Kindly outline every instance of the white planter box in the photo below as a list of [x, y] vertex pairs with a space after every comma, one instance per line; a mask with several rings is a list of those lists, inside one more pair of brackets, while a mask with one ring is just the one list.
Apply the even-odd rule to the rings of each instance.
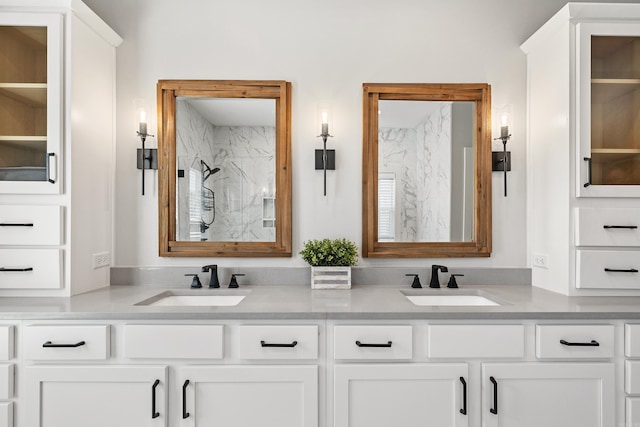
[[327, 266], [329, 267], [311, 267], [311, 285], [312, 289], [351, 289], [351, 267]]

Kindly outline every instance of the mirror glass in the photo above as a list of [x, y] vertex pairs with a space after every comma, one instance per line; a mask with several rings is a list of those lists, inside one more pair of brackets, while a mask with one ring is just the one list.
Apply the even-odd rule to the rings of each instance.
[[491, 252], [491, 163], [490, 85], [485, 84], [376, 84], [364, 83], [363, 88], [364, 121], [363, 127], [363, 257], [409, 258], [432, 257], [488, 257]]
[[285, 81], [211, 80], [160, 80], [158, 84], [158, 109], [159, 115], [158, 140], [159, 244], [159, 256], [216, 257], [291, 257], [291, 84]]
[[473, 154], [474, 134], [474, 102], [465, 102], [385, 100], [379, 102], [378, 135], [378, 242], [469, 242], [473, 240], [474, 182], [473, 178], [474, 168]]

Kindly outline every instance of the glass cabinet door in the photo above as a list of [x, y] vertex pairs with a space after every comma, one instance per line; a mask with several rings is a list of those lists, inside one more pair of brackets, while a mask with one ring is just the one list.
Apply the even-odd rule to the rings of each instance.
[[578, 94], [579, 119], [578, 132], [580, 150], [578, 150], [580, 169], [577, 191], [578, 196], [609, 197], [640, 197], [640, 24], [626, 24], [580, 23], [578, 27], [578, 60], [577, 67], [579, 83]]
[[60, 189], [58, 165], [60, 161], [61, 117], [61, 14], [0, 13], [0, 193], [58, 193]]

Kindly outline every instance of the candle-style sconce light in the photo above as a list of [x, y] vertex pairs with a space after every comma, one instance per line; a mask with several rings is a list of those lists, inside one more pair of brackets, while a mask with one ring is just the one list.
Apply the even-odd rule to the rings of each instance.
[[154, 170], [158, 170], [157, 157], [157, 149], [153, 148], [145, 149], [145, 142], [147, 137], [153, 137], [155, 136], [147, 133], [147, 128], [146, 113], [144, 109], [139, 109], [139, 127], [137, 132], [136, 132], [141, 141], [142, 148], [137, 148], [137, 169], [142, 169], [142, 195], [145, 195], [145, 170], [149, 169]]
[[511, 137], [509, 130], [509, 125], [511, 121], [511, 114], [508, 112], [503, 112], [500, 116], [500, 137], [494, 138], [494, 140], [500, 140], [503, 145], [503, 151], [492, 151], [492, 171], [502, 171], [504, 175], [504, 197], [507, 197], [507, 172], [511, 170], [511, 152], [506, 149], [507, 143]]
[[321, 104], [319, 107], [319, 116], [321, 123], [321, 134], [317, 137], [322, 138], [323, 144], [323, 149], [321, 150], [315, 149], [315, 170], [323, 170], [324, 176], [324, 196], [326, 196], [327, 182], [327, 170], [335, 170], [335, 150], [331, 149], [327, 150], [327, 139], [334, 136], [329, 134], [329, 122], [331, 118], [330, 110], [330, 106], [326, 104]]

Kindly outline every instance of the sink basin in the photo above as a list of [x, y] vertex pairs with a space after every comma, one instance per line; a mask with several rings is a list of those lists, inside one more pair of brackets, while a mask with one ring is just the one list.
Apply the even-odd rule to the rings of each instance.
[[403, 292], [403, 293], [408, 300], [414, 304], [420, 306], [499, 306], [501, 304], [487, 297], [476, 293], [454, 294], [411, 294]]
[[214, 294], [210, 293], [204, 294], [195, 294], [187, 292], [167, 291], [137, 303], [134, 305], [157, 306], [236, 306], [248, 295], [249, 291], [241, 292], [235, 292], [232, 294]]

